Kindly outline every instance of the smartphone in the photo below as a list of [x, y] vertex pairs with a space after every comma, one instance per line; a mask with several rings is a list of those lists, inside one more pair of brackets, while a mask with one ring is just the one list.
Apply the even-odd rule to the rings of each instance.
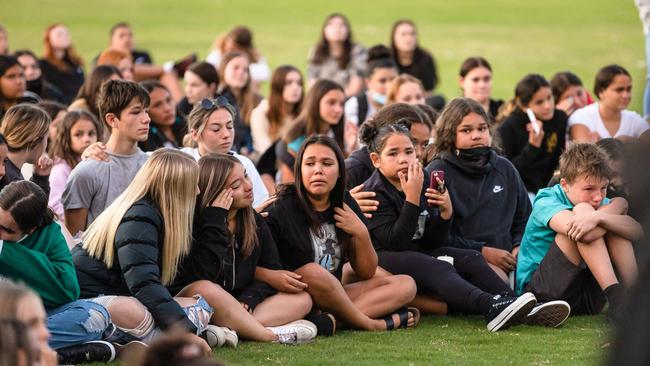
[[529, 108], [527, 108], [526, 112], [527, 114], [534, 131], [536, 135], [540, 133], [540, 126], [537, 124], [534, 112]]
[[442, 170], [434, 170], [431, 172], [430, 179], [430, 188], [436, 189], [439, 193], [444, 193], [446, 189], [445, 182], [445, 172]]

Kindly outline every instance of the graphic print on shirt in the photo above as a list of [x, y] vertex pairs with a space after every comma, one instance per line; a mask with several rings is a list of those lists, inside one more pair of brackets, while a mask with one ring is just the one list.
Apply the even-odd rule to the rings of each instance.
[[320, 226], [319, 233], [316, 233], [312, 230], [310, 230], [310, 234], [312, 245], [314, 249], [315, 261], [317, 263], [331, 273], [334, 273], [338, 267], [341, 261], [341, 249], [339, 245], [334, 224], [325, 223]]
[[426, 223], [429, 217], [429, 214], [427, 210], [423, 210], [420, 214], [418, 218], [418, 222], [417, 229], [413, 236], [412, 240], [416, 240], [421, 239], [424, 233]]
[[548, 153], [552, 153], [556, 150], [558, 142], [558, 137], [556, 132], [552, 132], [549, 136], [546, 141], [547, 147], [547, 151]]
[[504, 188], [503, 187], [499, 185], [495, 185], [493, 189], [493, 193], [497, 193], [501, 192]]

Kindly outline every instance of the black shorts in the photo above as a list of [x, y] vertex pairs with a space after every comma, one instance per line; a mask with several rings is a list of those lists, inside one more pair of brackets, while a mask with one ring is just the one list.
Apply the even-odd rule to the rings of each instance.
[[557, 244], [553, 243], [529, 282], [525, 287], [525, 291], [533, 293], [540, 302], [563, 300], [569, 303], [571, 307], [571, 315], [591, 315], [600, 313], [606, 302], [606, 296], [589, 269], [582, 263], [577, 266], [568, 260]]

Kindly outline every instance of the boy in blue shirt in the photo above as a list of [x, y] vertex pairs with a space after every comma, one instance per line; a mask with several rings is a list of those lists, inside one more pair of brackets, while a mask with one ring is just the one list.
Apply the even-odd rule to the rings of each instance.
[[641, 225], [627, 214], [628, 205], [624, 198], [606, 199], [606, 191], [613, 173], [606, 156], [598, 147], [592, 144], [575, 144], [560, 157], [560, 184], [540, 190], [535, 199], [532, 212], [526, 227], [519, 254], [516, 277], [518, 293], [531, 291], [539, 301], [565, 300], [571, 305], [573, 315], [596, 314], [601, 311], [606, 301], [609, 301], [608, 319], [616, 321], [619, 317], [620, 307], [624, 297], [624, 289], [635, 283], [637, 276], [637, 265], [631, 242], [643, 236]]

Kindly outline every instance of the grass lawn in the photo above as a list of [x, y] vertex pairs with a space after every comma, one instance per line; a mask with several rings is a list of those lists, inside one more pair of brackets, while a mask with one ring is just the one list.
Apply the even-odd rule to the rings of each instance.
[[483, 364], [496, 365], [512, 364], [541, 365], [550, 364], [583, 365], [599, 363], [604, 354], [603, 347], [607, 342], [607, 328], [602, 317], [584, 317], [572, 318], [560, 329], [520, 326], [502, 332], [491, 333], [486, 330], [482, 317], [431, 317], [423, 317], [421, 324], [414, 330], [377, 333], [345, 331], [332, 338], [319, 338], [312, 344], [292, 347], [269, 344], [243, 343], [236, 349], [221, 349], [215, 351], [215, 357], [233, 365], [273, 364], [280, 365], [377, 365], [452, 365], [456, 364], [475, 365]]
[[378, 333], [350, 331], [341, 331], [334, 337], [328, 338], [320, 337], [312, 343], [299, 346], [289, 346], [243, 342], [235, 349], [226, 348], [214, 350], [215, 358], [229, 365], [439, 365], [591, 365], [600, 364], [608, 348], [608, 329], [603, 317], [571, 317], [559, 330], [539, 327], [517, 326], [501, 332], [491, 333], [486, 330], [482, 317], [477, 316], [459, 317], [441, 317], [429, 316], [423, 317], [417, 329]]
[[201, 58], [206, 56], [215, 37], [235, 25], [246, 24], [255, 31], [255, 42], [272, 67], [285, 63], [295, 64], [304, 70], [308, 51], [317, 40], [323, 20], [330, 12], [342, 12], [350, 17], [355, 39], [366, 46], [388, 41], [391, 24], [398, 18], [411, 18], [417, 23], [422, 46], [433, 52], [438, 64], [441, 81], [437, 91], [450, 98], [459, 94], [456, 80], [459, 67], [463, 59], [472, 55], [483, 55], [491, 61], [494, 71], [494, 97], [512, 98], [515, 83], [526, 73], [537, 72], [549, 77], [559, 70], [572, 70], [582, 78], [586, 86], [591, 89], [596, 71], [604, 65], [615, 62], [629, 69], [636, 83], [632, 108], [640, 112], [643, 82], [645, 78], [644, 40], [640, 21], [633, 1], [591, 0], [552, 0], [538, 1], [498, 0], [494, 1], [466, 0], [451, 1], [433, 0], [392, 1], [388, 0], [328, 1], [279, 0], [275, 1], [240, 0], [235, 1], [215, 0], [188, 1], [152, 0], [85, 0], [2, 0], [0, 21], [9, 31], [11, 49], [31, 48], [39, 55], [42, 51], [42, 33], [48, 23], [63, 22], [69, 26], [77, 49], [88, 62], [108, 44], [108, 28], [118, 21], [127, 21], [133, 24], [138, 46], [151, 52], [157, 62], [179, 58], [194, 50]]

